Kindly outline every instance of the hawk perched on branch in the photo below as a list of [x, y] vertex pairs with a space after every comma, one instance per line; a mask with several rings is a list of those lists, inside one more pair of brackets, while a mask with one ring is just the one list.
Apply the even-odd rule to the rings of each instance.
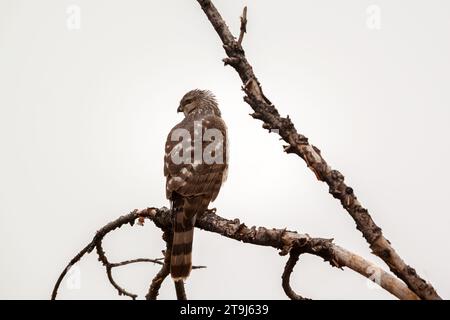
[[214, 96], [211, 92], [196, 89], [185, 94], [181, 100], [177, 111], [184, 113], [185, 118], [170, 131], [165, 145], [164, 174], [166, 178], [166, 196], [170, 201], [174, 219], [173, 223], [174, 231], [171, 260], [171, 276], [176, 280], [185, 279], [189, 276], [192, 264], [191, 258], [194, 227], [197, 215], [203, 214], [208, 208], [209, 203], [216, 199], [222, 184], [226, 180], [228, 164], [227, 145], [227, 130]]

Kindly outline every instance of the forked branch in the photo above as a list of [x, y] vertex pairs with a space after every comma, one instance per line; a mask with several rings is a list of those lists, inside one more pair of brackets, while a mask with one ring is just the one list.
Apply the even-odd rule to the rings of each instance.
[[411, 290], [424, 299], [440, 299], [433, 286], [420, 277], [413, 268], [406, 264], [393, 248], [391, 244], [384, 236], [381, 229], [377, 226], [366, 208], [359, 202], [353, 189], [344, 182], [344, 176], [338, 171], [331, 168], [322, 156], [318, 148], [309, 143], [308, 138], [298, 132], [288, 115], [283, 118], [272, 103], [264, 94], [261, 86], [246, 56], [241, 44], [241, 37], [237, 41], [216, 8], [210, 0], [197, 0], [207, 17], [222, 41], [227, 57], [223, 60], [226, 65], [230, 65], [236, 70], [242, 81], [245, 94], [244, 101], [248, 103], [254, 111], [251, 117], [263, 121], [263, 128], [277, 132], [286, 143], [283, 150], [288, 153], [294, 153], [304, 160], [308, 168], [312, 170], [318, 180], [327, 183], [331, 195], [340, 201], [343, 207], [350, 215], [365, 238], [374, 254], [384, 260], [392, 272], [405, 282]]
[[[396, 252], [363, 206], [359, 202], [352, 188], [344, 183], [344, 177], [338, 170], [332, 170], [322, 156], [319, 149], [309, 143], [307, 138], [298, 132], [289, 117], [281, 117], [276, 108], [264, 94], [242, 47], [242, 41], [247, 29], [247, 7], [243, 10], [239, 39], [235, 39], [217, 10], [210, 0], [197, 0], [222, 41], [227, 57], [223, 60], [226, 65], [231, 65], [238, 73], [243, 83], [244, 99], [254, 110], [252, 117], [263, 121], [263, 128], [277, 132], [287, 144], [283, 150], [288, 153], [294, 153], [301, 157], [319, 180], [328, 184], [330, 193], [338, 199], [353, 219], [375, 254], [385, 261], [396, 277], [361, 257], [333, 243], [332, 239], [315, 238], [284, 229], [270, 229], [263, 227], [248, 227], [237, 219], [231, 220], [225, 219], [209, 211], [197, 219], [195, 227], [246, 243], [271, 247], [280, 250], [280, 255], [289, 255], [282, 277], [282, 286], [289, 299], [305, 299], [293, 291], [290, 284], [290, 276], [301, 254], [311, 254], [321, 257], [332, 266], [352, 270], [373, 281], [399, 299], [441, 299], [433, 287], [417, 275], [414, 269], [407, 265]], [[84, 256], [96, 249], [99, 259], [105, 267], [108, 279], [119, 294], [135, 299], [137, 295], [129, 292], [116, 283], [112, 274], [112, 268], [140, 262], [151, 262], [162, 266], [151, 282], [146, 299], [157, 299], [162, 282], [170, 275], [170, 260], [172, 237], [172, 217], [170, 209], [162, 208], [148, 208], [140, 211], [136, 210], [109, 223], [98, 231], [91, 242], [85, 247], [70, 261], [57, 280], [52, 293], [52, 299], [56, 299], [59, 287], [68, 270]], [[164, 253], [164, 260], [143, 258], [114, 263], [109, 262], [101, 244], [106, 235], [126, 224], [134, 225], [136, 221], [142, 225], [145, 219], [149, 219], [162, 231], [166, 246]], [[183, 282], [177, 281], [175, 285], [177, 299], [187, 299]]]
[[[249, 228], [238, 219], [230, 220], [221, 217], [208, 210], [202, 217], [197, 219], [196, 227], [211, 232], [242, 242], [251, 244], [271, 247], [281, 250], [280, 254], [285, 255], [293, 252], [313, 254], [320, 257], [329, 262], [332, 266], [342, 268], [346, 267], [374, 281], [384, 289], [400, 299], [418, 299], [417, 295], [412, 292], [403, 282], [361, 257], [343, 248], [336, 245], [329, 239], [313, 238], [306, 234], [302, 234], [284, 229], [270, 229], [263, 227], [254, 227]], [[171, 214], [170, 209], [163, 208], [148, 208], [140, 211], [136, 210], [113, 221], [98, 231], [91, 243], [76, 256], [63, 271], [57, 281], [53, 290], [52, 299], [56, 299], [59, 286], [65, 275], [68, 268], [80, 260], [86, 253], [91, 252], [104, 237], [108, 233], [126, 224], [133, 225], [137, 219], [142, 225], [142, 219], [149, 219], [159, 228], [163, 231], [163, 239], [170, 244]], [[156, 299], [162, 283], [168, 277], [170, 268], [170, 245], [167, 245], [165, 253], [165, 258], [161, 269], [151, 283], [146, 299]], [[175, 283], [178, 299], [186, 299], [183, 283]], [[134, 299], [135, 295], [126, 291], [110, 280], [111, 284], [122, 294], [126, 294]], [[151, 261], [160, 264], [160, 258]], [[378, 277], [372, 277], [375, 271]], [[105, 259], [100, 259], [103, 264]], [[282, 284], [285, 286], [285, 279]]]

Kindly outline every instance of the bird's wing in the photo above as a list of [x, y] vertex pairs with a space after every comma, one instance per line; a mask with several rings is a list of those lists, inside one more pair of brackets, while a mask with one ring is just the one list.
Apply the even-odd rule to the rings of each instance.
[[[208, 115], [201, 119], [186, 121], [186, 118], [171, 130], [166, 142], [166, 148], [164, 173], [167, 178], [166, 183], [166, 192], [167, 198], [171, 199], [174, 192], [184, 197], [192, 198], [197, 196], [204, 195], [211, 201], [216, 198], [226, 174], [228, 164], [227, 141], [227, 131], [226, 126], [221, 118], [213, 115]], [[180, 157], [187, 161], [180, 161]], [[197, 134], [201, 131], [201, 135]]]

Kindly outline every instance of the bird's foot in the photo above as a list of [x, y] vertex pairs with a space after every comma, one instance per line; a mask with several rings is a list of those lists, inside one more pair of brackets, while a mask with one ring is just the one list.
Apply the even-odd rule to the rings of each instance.
[[207, 209], [205, 212], [205, 214], [215, 214], [217, 210], [216, 208], [210, 208], [212, 209]]

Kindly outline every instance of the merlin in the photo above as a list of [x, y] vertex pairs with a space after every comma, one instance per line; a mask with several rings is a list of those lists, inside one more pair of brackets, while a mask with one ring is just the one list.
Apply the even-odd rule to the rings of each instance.
[[170, 200], [173, 217], [173, 239], [170, 266], [171, 277], [175, 280], [184, 280], [189, 276], [192, 266], [192, 248], [194, 229], [196, 218], [204, 214], [208, 207], [209, 203], [215, 200], [223, 183], [226, 179], [228, 166], [227, 137], [227, 128], [221, 117], [221, 113], [214, 95], [209, 91], [196, 89], [185, 94], [181, 100], [177, 111], [184, 113], [184, 119], [180, 122], [170, 131], [165, 145], [164, 172], [166, 179], [166, 196]]

